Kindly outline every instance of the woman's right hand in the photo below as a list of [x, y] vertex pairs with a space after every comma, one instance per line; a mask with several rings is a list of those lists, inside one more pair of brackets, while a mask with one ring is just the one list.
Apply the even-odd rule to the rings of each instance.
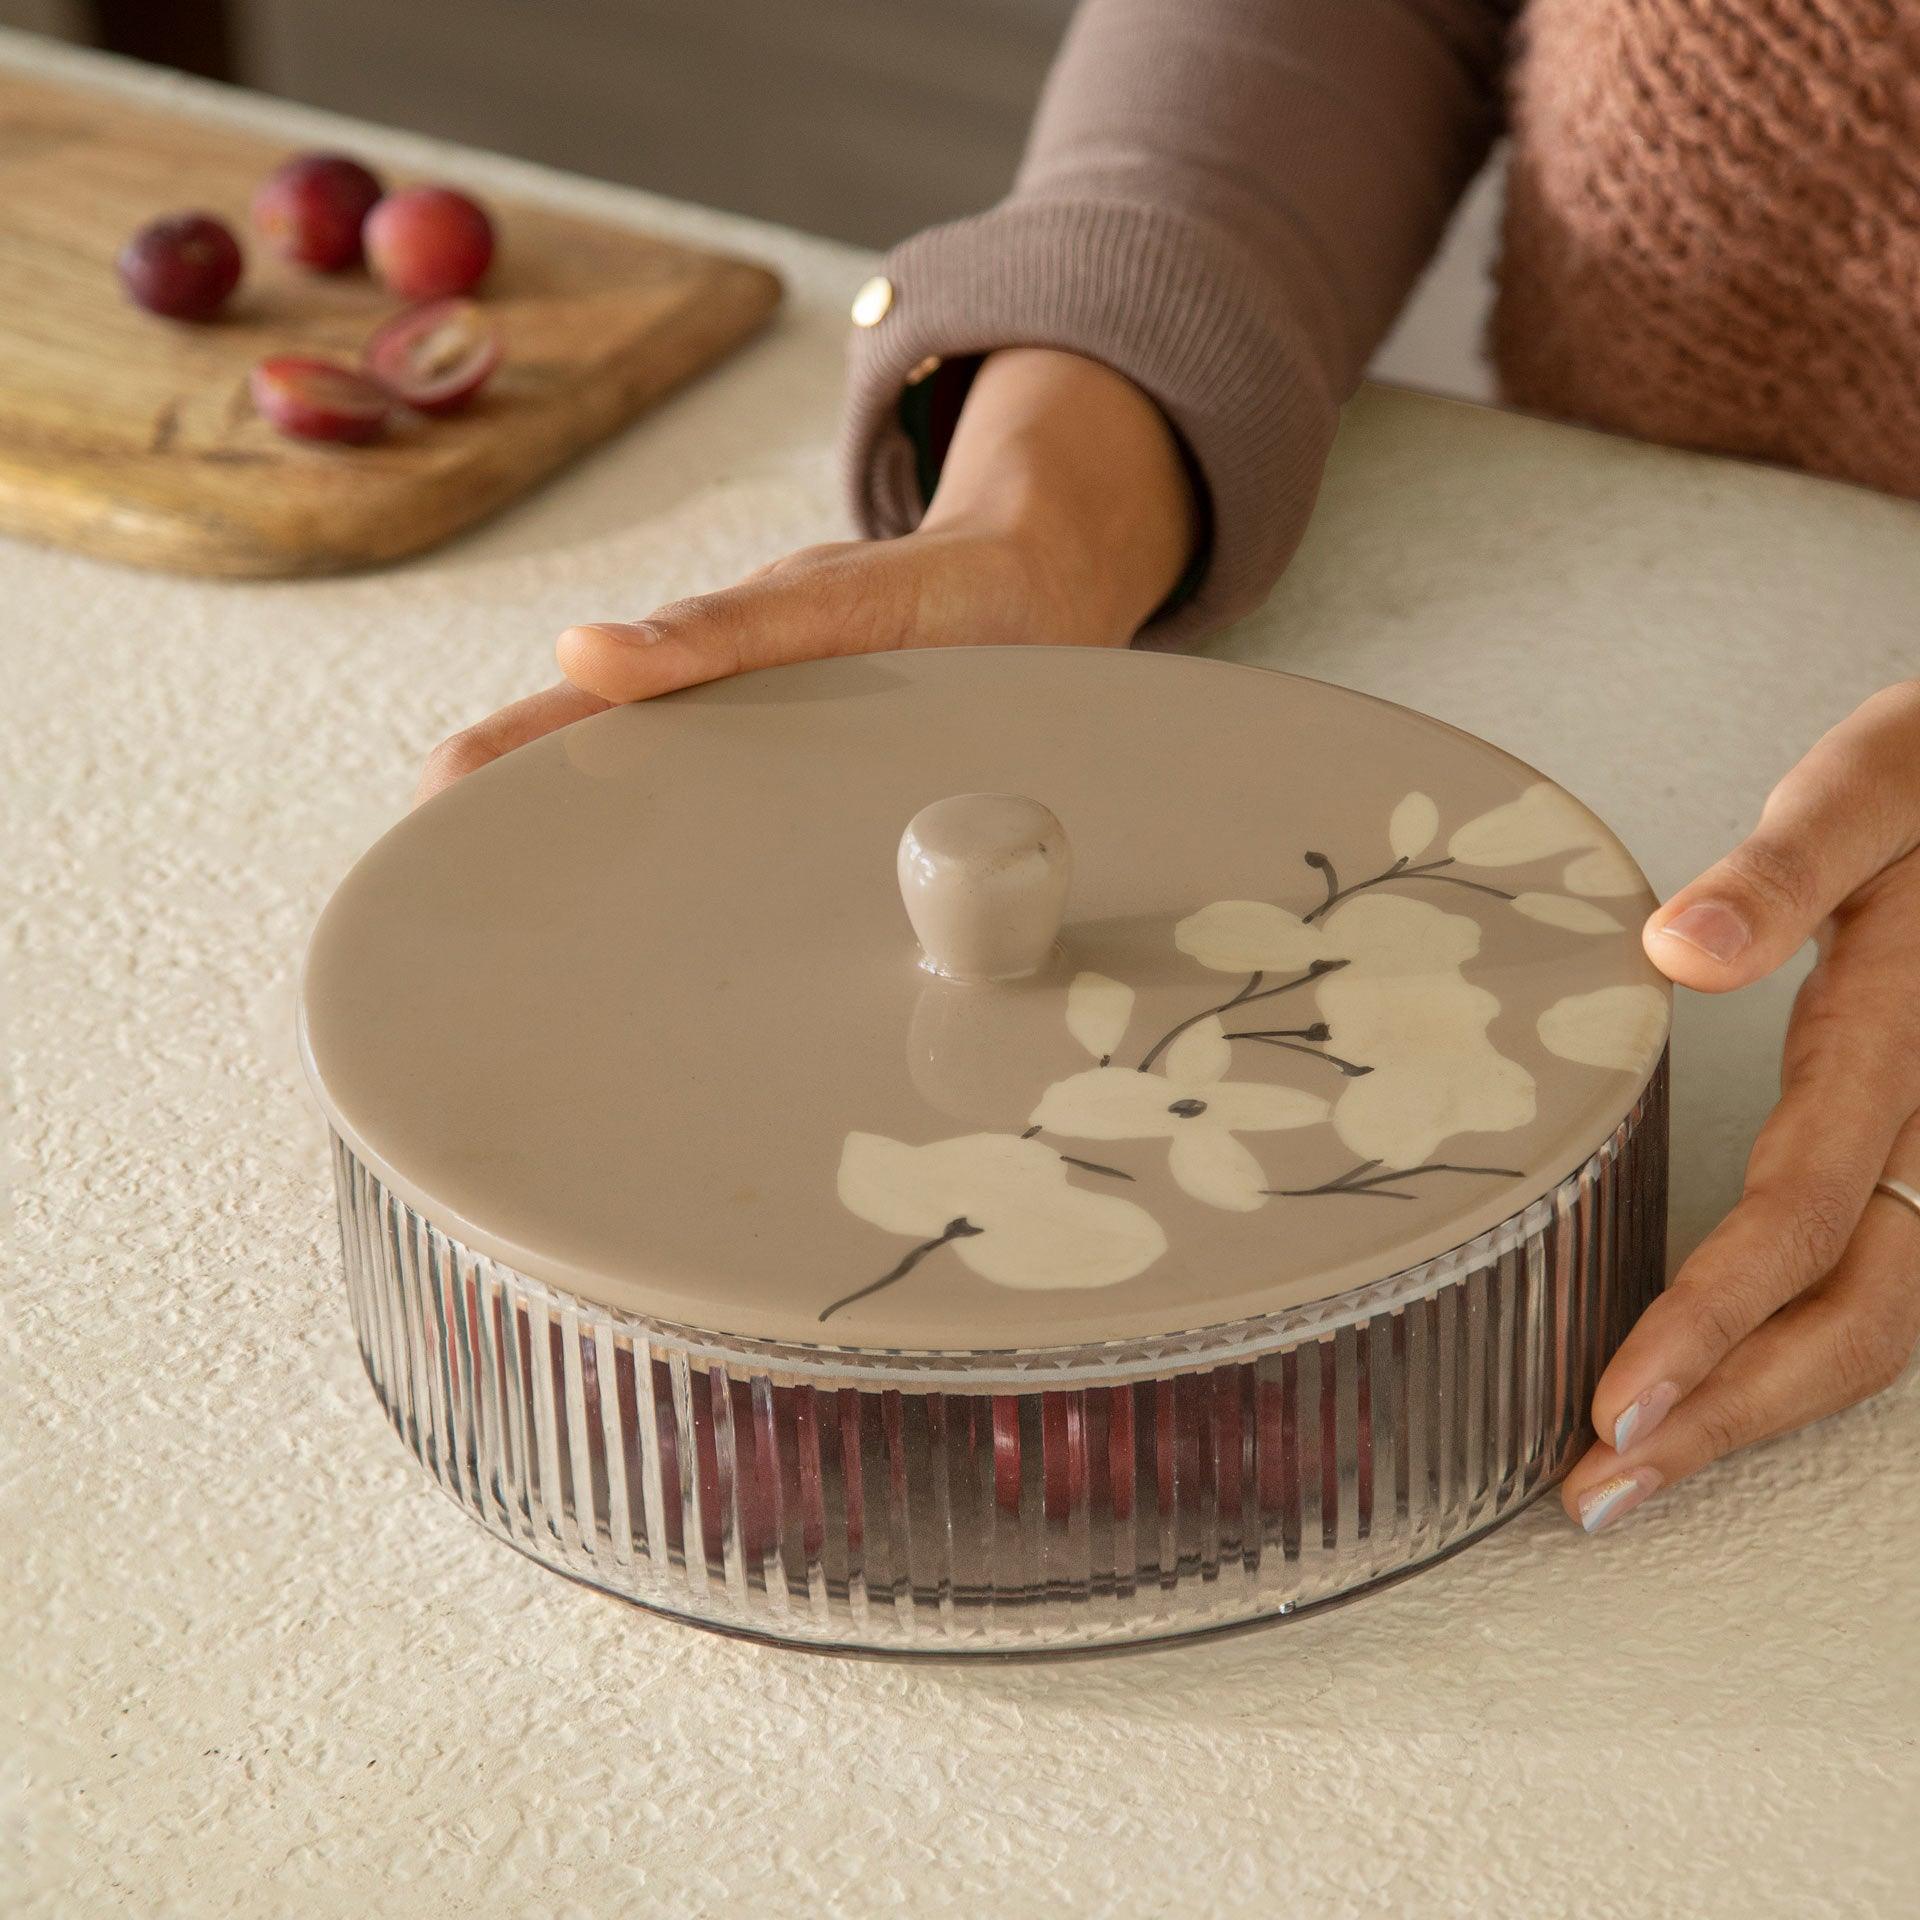
[[668, 604], [634, 622], [600, 622], [566, 629], [555, 648], [564, 680], [500, 710], [442, 743], [427, 761], [417, 797], [422, 800], [521, 744], [613, 706], [762, 666], [849, 653], [968, 643], [1124, 644], [1130, 634], [1092, 616], [1047, 570], [1045, 560], [1000, 533], [921, 529], [893, 540], [850, 542], [803, 549], [763, 567], [733, 587]]
[[563, 681], [507, 707], [442, 743], [427, 762], [417, 797], [422, 800], [521, 744], [607, 708], [754, 668], [833, 655], [964, 644], [1125, 645], [1170, 591], [1192, 551], [1194, 507], [1174, 436], [1152, 401], [1117, 373], [1074, 355], [1019, 348], [991, 355], [978, 372], [955, 430], [936, 494], [919, 529], [893, 540], [837, 543], [791, 553], [720, 591], [670, 603], [635, 621], [596, 622], [567, 628], [556, 645]]

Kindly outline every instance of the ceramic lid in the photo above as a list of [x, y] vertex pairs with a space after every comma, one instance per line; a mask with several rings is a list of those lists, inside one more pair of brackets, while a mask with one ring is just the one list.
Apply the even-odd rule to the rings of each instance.
[[307, 959], [302, 1030], [311, 1077], [335, 1129], [375, 1172], [462, 1242], [592, 1300], [718, 1334], [866, 1349], [1003, 1350], [1184, 1333], [1323, 1298], [1433, 1258], [1521, 1210], [1599, 1149], [1642, 1090], [1666, 1040], [1669, 997], [1637, 939], [1654, 897], [1619, 841], [1584, 807], [1522, 763], [1440, 722], [1343, 689], [1258, 669], [1143, 652], [965, 648], [830, 661], [759, 672], [611, 712], [514, 752], [396, 825], [352, 870], [321, 918]]

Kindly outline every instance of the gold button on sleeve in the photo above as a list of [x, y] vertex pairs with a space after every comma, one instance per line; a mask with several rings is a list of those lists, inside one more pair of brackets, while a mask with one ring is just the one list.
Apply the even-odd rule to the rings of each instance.
[[852, 302], [851, 317], [856, 326], [867, 328], [877, 325], [888, 313], [893, 303], [894, 291], [892, 284], [885, 276], [874, 276], [861, 286]]

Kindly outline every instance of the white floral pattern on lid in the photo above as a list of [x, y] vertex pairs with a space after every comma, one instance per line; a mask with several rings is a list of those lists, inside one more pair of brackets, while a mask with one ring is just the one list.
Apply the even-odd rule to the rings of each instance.
[[[1271, 1200], [1335, 1196], [1411, 1199], [1406, 1182], [1428, 1174], [1521, 1177], [1519, 1169], [1433, 1158], [1456, 1135], [1515, 1132], [1536, 1117], [1535, 1079], [1488, 1038], [1502, 1001], [1464, 971], [1482, 950], [1481, 921], [1395, 890], [1411, 884], [1443, 885], [1502, 902], [1519, 916], [1572, 935], [1621, 934], [1619, 918], [1574, 893], [1502, 889], [1451, 870], [1522, 865], [1587, 845], [1564, 876], [1604, 896], [1631, 865], [1595, 841], [1597, 824], [1569, 795], [1543, 781], [1459, 827], [1441, 858], [1421, 860], [1439, 833], [1440, 809], [1427, 793], [1411, 791], [1391, 810], [1386, 837], [1393, 861], [1370, 878], [1342, 887], [1334, 863], [1318, 851], [1303, 855], [1324, 886], [1324, 899], [1300, 914], [1263, 900], [1215, 900], [1172, 927], [1173, 946], [1209, 970], [1248, 976], [1237, 994], [1178, 1023], [1133, 1066], [1114, 1065], [1136, 1005], [1134, 989], [1096, 970], [1077, 971], [1064, 998], [1067, 1031], [1099, 1064], [1047, 1086], [1021, 1135], [983, 1133], [914, 1148], [859, 1132], [847, 1137], [838, 1186], [844, 1204], [872, 1223], [923, 1241], [884, 1277], [833, 1303], [822, 1318], [901, 1279], [926, 1255], [951, 1244], [971, 1268], [999, 1284], [1025, 1288], [1103, 1286], [1134, 1277], [1166, 1250], [1163, 1230], [1140, 1205], [1072, 1187], [1069, 1168], [1131, 1181], [1133, 1175], [1057, 1152], [1036, 1136], [1095, 1141], [1169, 1140], [1169, 1174], [1188, 1198], [1228, 1212], [1257, 1212]], [[1656, 986], [1616, 986], [1563, 998], [1539, 1017], [1538, 1036], [1551, 1053], [1583, 1064], [1645, 1070], [1665, 1037], [1666, 997]], [[1313, 1128], [1325, 1122], [1359, 1163], [1313, 1186], [1279, 1186], [1239, 1135]], [[1347, 1081], [1334, 1100], [1288, 1084], [1231, 1077], [1237, 1040], [1320, 1059]], [[1301, 990], [1323, 1018], [1303, 1026], [1240, 1025], [1254, 1005]], [[1089, 1243], [1069, 1244], [1084, 1222]]]
[[1666, 994], [1652, 985], [1619, 985], [1561, 999], [1541, 1014], [1537, 1024], [1541, 1042], [1557, 1056], [1580, 1064], [1638, 1074], [1650, 1070], [1666, 1041], [1669, 1013]]
[[1208, 1205], [1248, 1212], [1263, 1204], [1267, 1180], [1260, 1163], [1235, 1137], [1235, 1133], [1277, 1131], [1319, 1124], [1328, 1117], [1328, 1101], [1289, 1086], [1227, 1079], [1233, 1060], [1232, 1046], [1218, 1016], [1208, 1016], [1171, 1041], [1161, 1071], [1102, 1066], [1052, 1084], [1033, 1112], [1030, 1124], [1044, 1132], [1082, 1140], [1169, 1139], [1169, 1169], [1181, 1190]]
[[1570, 794], [1549, 782], [1535, 782], [1513, 801], [1482, 814], [1459, 828], [1447, 843], [1451, 859], [1475, 867], [1507, 867], [1521, 864], [1569, 849], [1593, 846], [1600, 838], [1593, 818]]
[[1437, 804], [1426, 793], [1415, 791], [1407, 794], [1396, 807], [1389, 820], [1388, 837], [1390, 848], [1396, 859], [1411, 862], [1427, 849], [1437, 834], [1441, 822]]
[[1332, 1124], [1342, 1144], [1364, 1159], [1397, 1171], [1421, 1167], [1444, 1142], [1457, 1133], [1510, 1131], [1533, 1119], [1533, 1078], [1489, 1043], [1486, 1030], [1501, 1008], [1494, 993], [1466, 981], [1460, 969], [1480, 951], [1479, 923], [1419, 900], [1370, 893], [1343, 903], [1317, 925], [1262, 902], [1221, 902], [1192, 915], [1175, 929], [1175, 945], [1208, 967], [1230, 973], [1323, 968], [1311, 992], [1344, 1056], [1367, 1064], [1367, 1073], [1351, 1077], [1331, 1109]]
[[1080, 971], [1074, 977], [1068, 989], [1066, 1019], [1070, 1035], [1103, 1066], [1117, 1052], [1129, 1024], [1136, 996], [1133, 989], [1096, 971]]
[[[1336, 687], [1230, 665], [1142, 652], [956, 648], [808, 663], [714, 683], [565, 729], [409, 817], [343, 881], [314, 935], [302, 991], [308, 1061], [328, 1119], [362, 1165], [477, 1251], [587, 1300], [719, 1334], [897, 1350], [1038, 1347], [1187, 1332], [1344, 1293], [1441, 1255], [1524, 1209], [1607, 1138], [1637, 1097], [1630, 1071], [1553, 1051], [1600, 1052], [1591, 1015], [1538, 1022], [1556, 1003], [1619, 985], [1659, 985], [1635, 935], [1652, 898], [1605, 825], [1521, 764], [1441, 723]], [[1058, 952], [1018, 982], [964, 987], [924, 969], [891, 858], [902, 826], [942, 797], [978, 791], [1039, 799], [1077, 848]], [[908, 1212], [847, 1205], [836, 1177], [852, 1136], [884, 1140], [912, 1171]], [[1241, 901], [1260, 947], [1218, 972], [1174, 944], [1174, 927]], [[1048, 1232], [1083, 1218], [1097, 1248], [1120, 1220], [1128, 1259], [1034, 1257], [1044, 1233], [1014, 1224], [996, 1167]], [[930, 1244], [903, 1281], [819, 1321], [821, 1311]], [[920, 1190], [952, 1161], [988, 1183], [960, 1201]], [[1124, 1137], [1026, 1131], [1038, 1113]], [[1091, 1123], [1072, 1083], [1103, 1070]], [[1534, 1118], [1500, 1129], [1531, 1080]]]
[[915, 1147], [874, 1134], [854, 1133], [845, 1141], [838, 1176], [839, 1196], [849, 1210], [879, 1228], [923, 1241], [891, 1273], [822, 1309], [821, 1321], [858, 1299], [903, 1277], [929, 1253], [950, 1244], [966, 1267], [998, 1285], [1019, 1289], [1104, 1287], [1130, 1279], [1157, 1260], [1166, 1248], [1164, 1233], [1148, 1212], [1124, 1198], [1090, 1192], [1071, 1186], [1061, 1154], [1034, 1139], [986, 1132]]
[[[1497, 867], [1516, 865], [1570, 850], [1582, 849], [1563, 871], [1562, 882], [1570, 893], [1586, 897], [1625, 897], [1638, 892], [1645, 883], [1626, 852], [1603, 837], [1596, 820], [1565, 791], [1549, 782], [1536, 782], [1512, 802], [1477, 817], [1453, 834], [1448, 850], [1452, 860], [1468, 866]], [[1539, 901], [1547, 896], [1522, 896]]]

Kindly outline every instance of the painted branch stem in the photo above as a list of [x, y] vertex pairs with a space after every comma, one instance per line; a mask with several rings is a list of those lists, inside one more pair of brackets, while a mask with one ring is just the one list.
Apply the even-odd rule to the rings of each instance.
[[955, 1240], [980, 1234], [983, 1230], [962, 1216], [950, 1221], [941, 1234], [912, 1249], [888, 1272], [879, 1279], [831, 1303], [819, 1313], [818, 1320], [823, 1323], [840, 1310], [891, 1286], [911, 1273], [926, 1256]]
[[1302, 974], [1271, 987], [1263, 987], [1264, 973], [1256, 970], [1241, 990], [1227, 1001], [1202, 1010], [1176, 1025], [1154, 1045], [1140, 1063], [1138, 1071], [1147, 1072], [1180, 1035], [1207, 1018], [1225, 1014], [1237, 1007], [1288, 992], [1348, 965], [1348, 961], [1343, 958], [1314, 961]]

